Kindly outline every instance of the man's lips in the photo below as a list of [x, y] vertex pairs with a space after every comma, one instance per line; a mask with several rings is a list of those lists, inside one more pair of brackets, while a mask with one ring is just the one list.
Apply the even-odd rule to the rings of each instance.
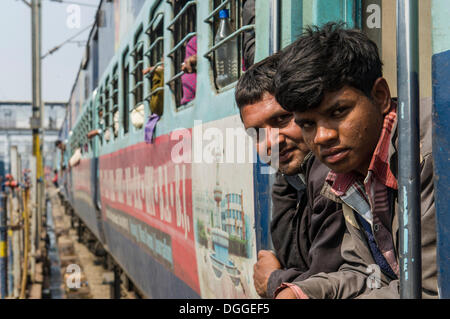
[[295, 149], [293, 146], [292, 148], [286, 149], [280, 152], [279, 155], [279, 160], [280, 162], [284, 162], [288, 160], [290, 157], [290, 156], [294, 150]]
[[326, 162], [331, 164], [336, 163], [340, 161], [346, 157], [350, 151], [350, 149], [346, 148], [334, 148], [330, 149], [327, 149], [322, 151], [320, 155]]

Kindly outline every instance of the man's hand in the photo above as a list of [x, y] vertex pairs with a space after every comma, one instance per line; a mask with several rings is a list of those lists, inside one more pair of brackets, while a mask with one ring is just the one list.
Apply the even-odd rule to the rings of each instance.
[[265, 250], [260, 250], [257, 257], [258, 261], [254, 264], [254, 274], [253, 276], [255, 288], [258, 294], [262, 297], [272, 297], [267, 295], [267, 285], [270, 275], [274, 270], [281, 269], [281, 265], [275, 255], [271, 251]]

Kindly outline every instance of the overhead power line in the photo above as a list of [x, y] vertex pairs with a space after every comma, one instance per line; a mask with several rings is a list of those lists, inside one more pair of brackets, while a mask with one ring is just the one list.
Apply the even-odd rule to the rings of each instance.
[[87, 30], [93, 27], [94, 26], [94, 22], [93, 24], [89, 25], [81, 30], [76, 34], [66, 40], [60, 44], [56, 46], [50, 50], [45, 54], [42, 57], [41, 55], [41, 59], [43, 59], [49, 55], [53, 54], [55, 52], [61, 48], [61, 47], [70, 42], [75, 38]]

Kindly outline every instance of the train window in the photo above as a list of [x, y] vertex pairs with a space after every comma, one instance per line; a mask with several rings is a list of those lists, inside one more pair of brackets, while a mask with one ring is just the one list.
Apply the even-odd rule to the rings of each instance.
[[87, 137], [87, 135], [89, 127], [89, 113], [88, 106], [87, 104], [83, 118], [83, 123], [82, 129], [83, 127], [82, 133], [83, 147], [85, 151], [85, 152], [89, 152], [89, 145]]
[[133, 67], [131, 71], [133, 82], [132, 88], [130, 92], [133, 99], [133, 109], [137, 108], [143, 101], [143, 91], [144, 87], [143, 76], [142, 70], [143, 72], [144, 56], [144, 45], [143, 32], [142, 26], [136, 34], [134, 42], [134, 47], [130, 54], [133, 58]]
[[118, 65], [116, 64], [113, 69], [113, 72], [111, 82], [111, 104], [113, 120], [113, 126], [114, 138], [118, 138], [118, 128], [119, 106], [119, 100], [118, 79]]
[[[214, 81], [217, 91], [223, 89], [236, 82], [240, 76], [242, 71], [242, 51], [243, 33], [254, 30], [254, 24], [242, 26], [242, 0], [213, 0], [214, 8], [204, 21], [210, 25], [212, 29], [212, 33], [214, 38], [212, 42], [213, 46], [208, 49], [204, 56], [210, 60], [214, 76]], [[215, 39], [220, 26], [220, 17], [225, 18], [228, 13], [228, 21], [231, 28], [223, 38]], [[217, 50], [226, 48], [227, 44], [229, 47], [228, 52], [220, 52]], [[224, 12], [221, 10], [228, 10], [228, 12]]]
[[167, 55], [171, 60], [173, 64], [174, 75], [166, 82], [171, 89], [174, 95], [177, 108], [179, 108], [186, 105], [195, 98], [196, 74], [185, 74], [182, 70], [182, 64], [187, 57], [196, 55], [197, 46], [196, 43], [196, 1], [180, 0], [172, 0], [171, 3], [173, 10], [174, 17], [167, 27], [172, 32], [174, 45]]
[[[97, 114], [96, 120], [97, 118], [96, 126], [95, 124], [96, 129], [100, 129], [102, 130], [104, 129], [103, 120], [103, 105], [102, 98], [103, 100], [102, 93], [102, 89], [100, 88], [98, 92], [99, 92], [96, 96], [96, 109], [95, 107]], [[101, 135], [99, 139], [100, 145], [104, 144], [103, 143], [103, 138]]]
[[164, 17], [163, 12], [157, 12], [150, 22], [147, 30], [146, 31], [149, 37], [149, 41], [150, 45], [145, 54], [149, 61], [150, 68], [145, 71], [145, 77], [149, 83], [150, 93], [145, 99], [149, 102], [151, 111], [161, 116], [163, 112], [164, 82], [164, 39], [163, 35], [164, 31], [163, 27]]
[[100, 138], [101, 144], [103, 144], [104, 135], [106, 128], [104, 116], [105, 112], [104, 105], [104, 101], [105, 99], [104, 90], [102, 86], [99, 90], [98, 105], [98, 122], [99, 128], [102, 130], [102, 134]]
[[[92, 102], [89, 102], [87, 114], [88, 114], [88, 124], [87, 133], [93, 130], [94, 125], [93, 124], [94, 118], [93, 114], [93, 110], [94, 110]], [[89, 144], [92, 151], [93, 148], [93, 142], [94, 142], [92, 138], [90, 139], [89, 140]]]
[[81, 153], [84, 154], [83, 135], [83, 122], [84, 116], [81, 116], [81, 120], [78, 126], [77, 127], [77, 138], [79, 142], [79, 146], [81, 149]]
[[124, 134], [127, 134], [129, 130], [129, 118], [130, 116], [129, 111], [130, 113], [129, 104], [129, 79], [130, 73], [128, 57], [129, 53], [128, 50], [124, 53], [122, 61], [123, 71], [122, 73], [123, 79], [122, 83], [123, 87], [122, 86], [123, 92], [123, 102], [122, 119], [122, 123], [124, 131]]
[[76, 128], [74, 128], [72, 132], [70, 147], [71, 145], [71, 154], [72, 156], [78, 146], [77, 142], [76, 139], [77, 141], [76, 134]]
[[110, 92], [109, 81], [109, 77], [107, 77], [105, 82], [104, 93], [104, 105], [103, 109], [104, 125], [105, 127], [103, 136], [106, 142], [109, 142], [110, 140], [111, 115], [110, 102]]

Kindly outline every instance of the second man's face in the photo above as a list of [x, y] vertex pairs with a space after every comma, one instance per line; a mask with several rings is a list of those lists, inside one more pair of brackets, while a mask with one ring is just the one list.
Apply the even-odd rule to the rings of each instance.
[[274, 160], [268, 164], [274, 167], [278, 167], [281, 172], [287, 175], [299, 174], [301, 164], [304, 158], [309, 152], [309, 150], [304, 141], [300, 127], [295, 124], [293, 114], [283, 109], [278, 103], [273, 95], [265, 93], [261, 101], [244, 106], [241, 110], [242, 119], [246, 130], [251, 129], [255, 129], [256, 133], [255, 142], [258, 153], [262, 158], [269, 156]]

